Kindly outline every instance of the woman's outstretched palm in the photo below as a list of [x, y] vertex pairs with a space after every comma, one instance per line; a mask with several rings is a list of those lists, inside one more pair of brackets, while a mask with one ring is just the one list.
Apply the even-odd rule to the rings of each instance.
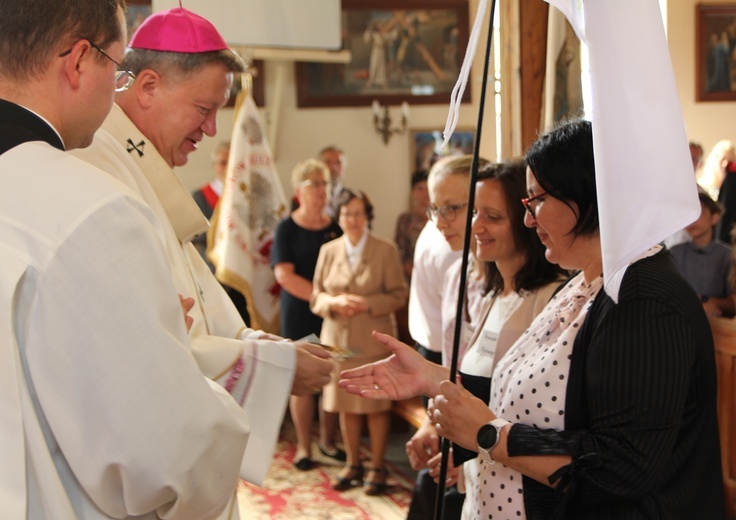
[[349, 393], [358, 394], [366, 398], [400, 400], [409, 398], [419, 395], [430, 395], [433, 390], [434, 384], [447, 378], [440, 375], [445, 369], [426, 360], [411, 347], [388, 335], [373, 331], [373, 338], [383, 344], [393, 352], [391, 356], [385, 359], [353, 369], [341, 372], [339, 386], [346, 389]]

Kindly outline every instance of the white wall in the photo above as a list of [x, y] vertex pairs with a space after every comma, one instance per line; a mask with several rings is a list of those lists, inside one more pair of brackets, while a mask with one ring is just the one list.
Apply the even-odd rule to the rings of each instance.
[[[380, 236], [392, 239], [397, 216], [409, 207], [410, 149], [409, 135], [393, 136], [387, 147], [372, 127], [371, 107], [339, 108], [297, 108], [294, 69], [291, 65], [288, 70], [284, 95], [280, 108], [277, 143], [274, 152], [277, 166], [287, 197], [292, 195], [289, 179], [291, 170], [298, 160], [314, 156], [324, 145], [335, 144], [345, 149], [349, 162], [346, 173], [346, 186], [366, 191], [376, 207], [374, 230]], [[219, 140], [229, 138], [233, 117], [232, 109], [223, 109], [218, 118], [219, 131], [217, 137], [203, 141], [198, 151], [191, 155], [189, 164], [179, 170], [181, 179], [190, 190], [208, 181], [211, 175], [210, 154]], [[448, 106], [444, 105], [411, 105], [409, 128], [444, 128]], [[462, 104], [459, 127], [476, 127], [482, 69], [482, 51], [478, 51], [470, 83], [472, 87], [472, 104]], [[488, 88], [490, 97], [486, 102], [480, 156], [495, 159], [495, 130], [493, 113], [492, 88]], [[275, 64], [267, 62], [265, 71], [266, 109], [262, 114], [268, 116], [268, 107], [273, 101], [268, 94], [274, 90]], [[470, 24], [474, 19], [477, 0], [470, 0]], [[393, 107], [390, 114], [398, 116], [398, 107]]]
[[[707, 154], [715, 143], [723, 139], [736, 140], [736, 102], [695, 102], [695, 6], [703, 0], [669, 0], [667, 8], [668, 28], [668, 40], [686, 126], [689, 138], [702, 143]], [[721, 0], [709, 0], [708, 3], [734, 3]]]

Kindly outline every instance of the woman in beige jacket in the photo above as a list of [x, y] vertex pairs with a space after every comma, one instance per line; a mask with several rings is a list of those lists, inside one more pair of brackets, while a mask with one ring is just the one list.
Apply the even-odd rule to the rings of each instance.
[[371, 338], [371, 332], [375, 330], [396, 335], [396, 320], [393, 313], [405, 303], [408, 292], [397, 247], [392, 243], [372, 235], [369, 230], [374, 208], [364, 193], [345, 190], [338, 202], [338, 222], [345, 235], [322, 246], [316, 266], [310, 306], [313, 312], [324, 318], [321, 336], [322, 343], [350, 352], [339, 357], [333, 381], [323, 388], [323, 407], [326, 412], [340, 412], [340, 423], [347, 454], [347, 464], [333, 484], [334, 489], [344, 490], [360, 483], [363, 476], [363, 469], [359, 454], [359, 445], [364, 416], [366, 417], [371, 446], [371, 460], [364, 484], [365, 492], [370, 495], [381, 494], [385, 488], [386, 475], [384, 456], [389, 432], [391, 400], [368, 400], [348, 393], [337, 386], [339, 371], [382, 359], [390, 355], [389, 350]]

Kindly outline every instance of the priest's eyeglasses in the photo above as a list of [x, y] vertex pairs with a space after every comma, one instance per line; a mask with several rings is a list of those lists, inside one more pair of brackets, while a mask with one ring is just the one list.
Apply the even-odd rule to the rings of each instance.
[[436, 221], [440, 216], [447, 221], [454, 221], [457, 216], [457, 212], [468, 206], [467, 202], [462, 204], [450, 204], [440, 207], [436, 207], [431, 205], [426, 208], [425, 213], [428, 219]]
[[532, 217], [536, 217], [536, 210], [538, 206], [541, 201], [540, 198], [547, 194], [545, 192], [540, 194], [533, 197], [526, 198], [522, 198], [521, 202]]
[[[122, 65], [115, 60], [93, 42], [89, 40], [87, 40], [91, 46], [112, 62], [117, 66], [115, 88], [115, 92], [119, 92], [126, 91], [136, 79], [135, 74], [131, 71], [123, 69]], [[71, 53], [72, 49], [65, 51], [58, 55], [59, 57], [63, 57]]]

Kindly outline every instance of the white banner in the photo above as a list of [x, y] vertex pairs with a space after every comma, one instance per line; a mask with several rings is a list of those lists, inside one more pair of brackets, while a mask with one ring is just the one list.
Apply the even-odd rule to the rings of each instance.
[[225, 185], [213, 218], [208, 240], [208, 256], [215, 266], [218, 280], [239, 290], [247, 299], [252, 328], [278, 333], [279, 325], [279, 288], [269, 264], [271, 247], [276, 226], [288, 210], [287, 201], [276, 170], [271, 152], [258, 111], [252, 96], [248, 94], [238, 110], [233, 133]]

